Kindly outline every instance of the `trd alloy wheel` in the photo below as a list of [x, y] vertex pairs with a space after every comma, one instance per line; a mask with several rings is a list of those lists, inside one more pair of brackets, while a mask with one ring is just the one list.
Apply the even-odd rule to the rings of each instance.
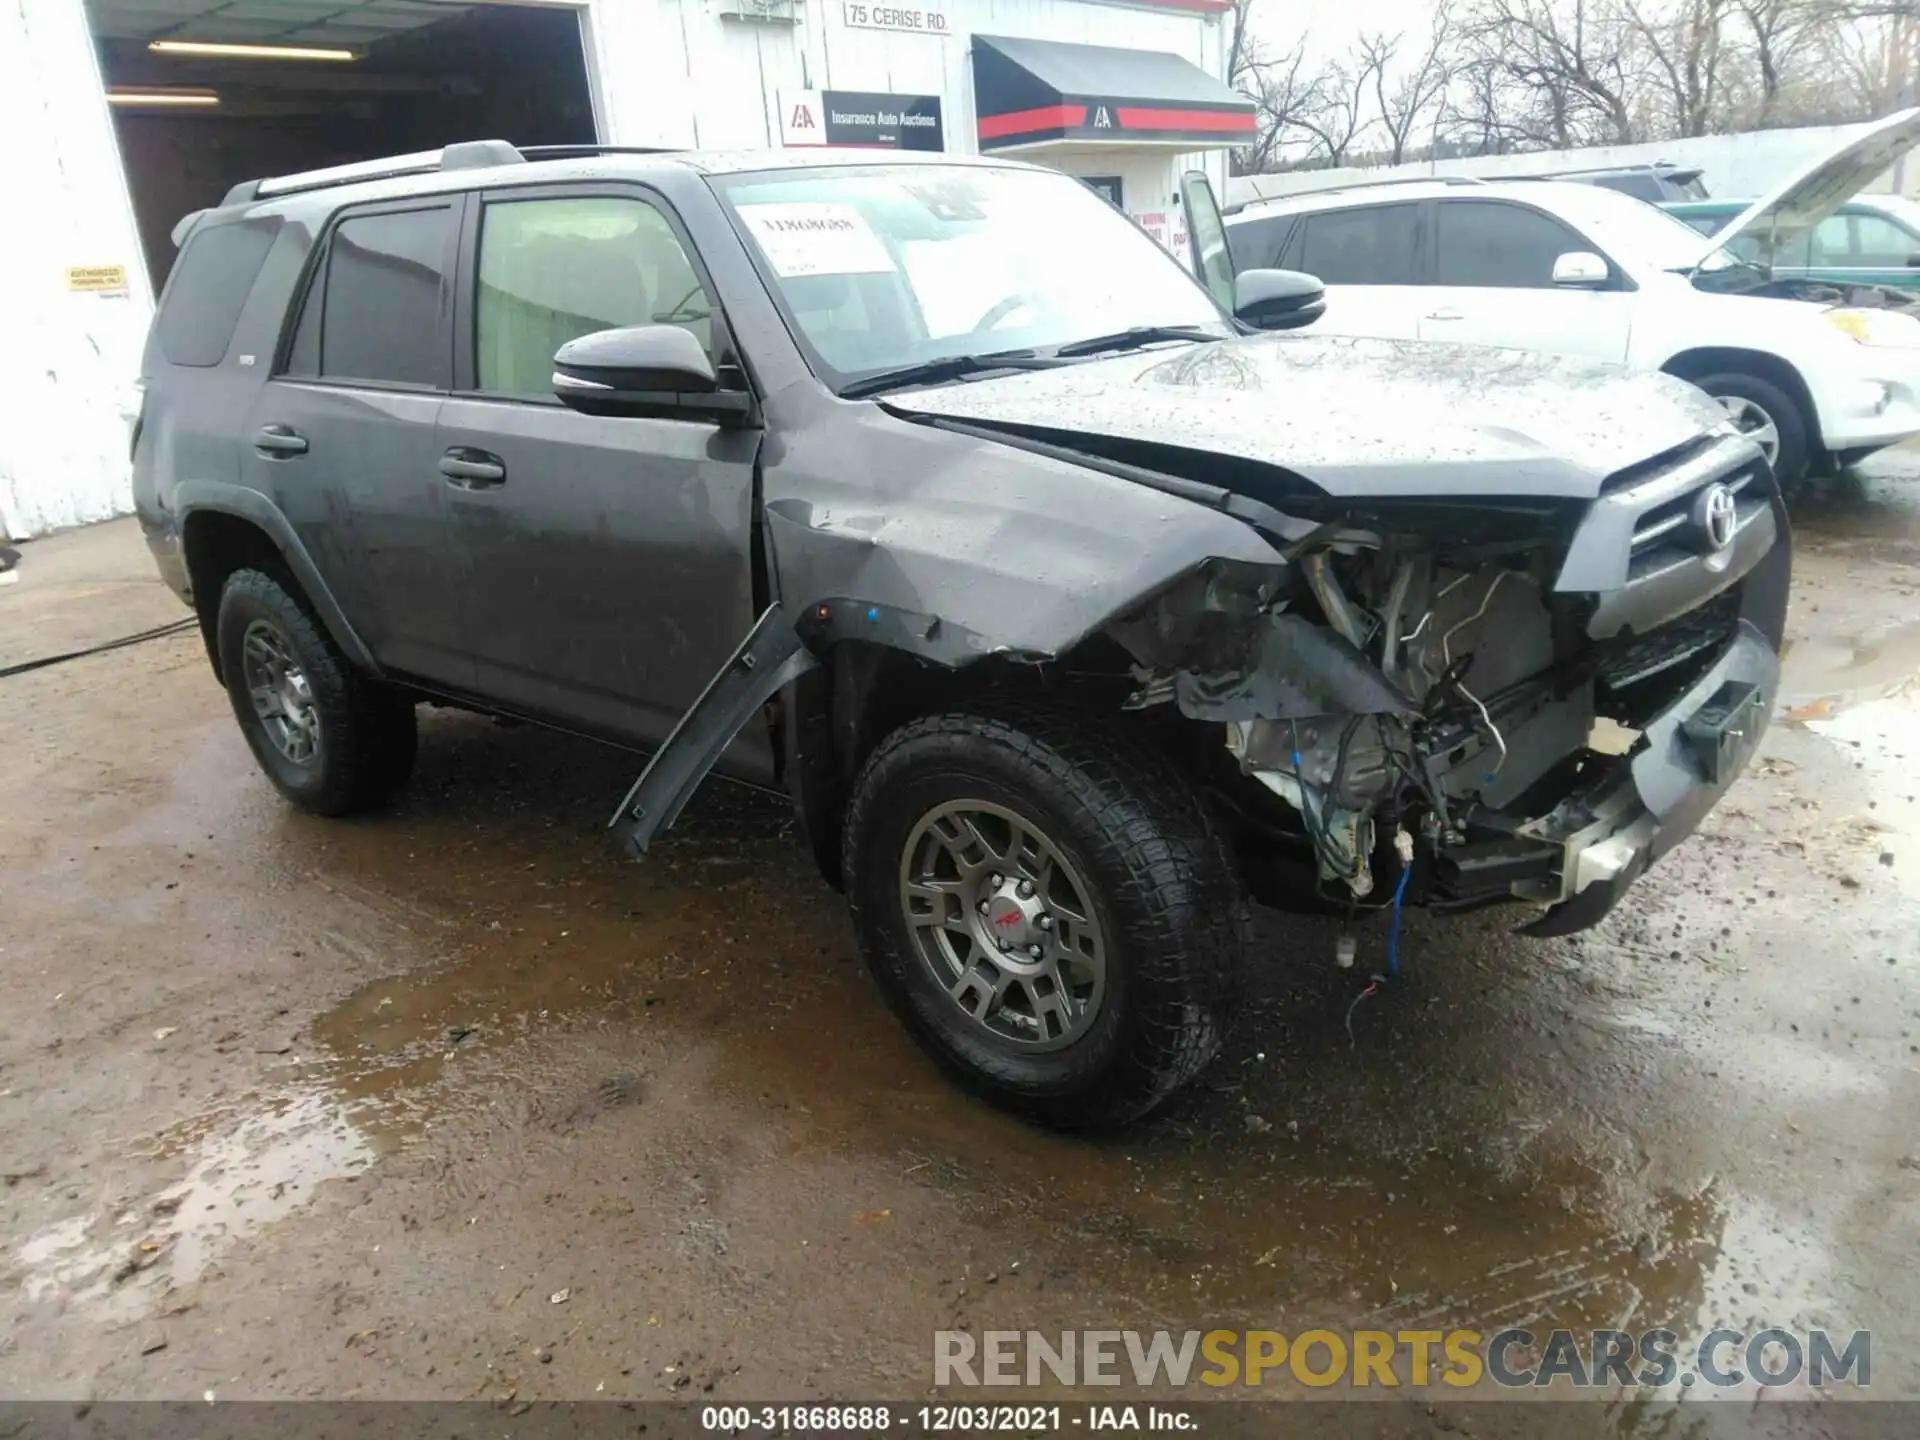
[[940, 805], [923, 816], [908, 837], [900, 863], [900, 904], [916, 950], [936, 982], [970, 1021], [1000, 1040], [1038, 1050], [1055, 1049], [1075, 1042], [1095, 1019], [1105, 995], [1106, 944], [1084, 880], [1038, 823], [1003, 806], [966, 798]]

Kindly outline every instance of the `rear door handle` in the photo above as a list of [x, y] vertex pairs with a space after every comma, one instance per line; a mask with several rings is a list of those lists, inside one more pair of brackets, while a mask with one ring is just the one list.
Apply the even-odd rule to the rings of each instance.
[[499, 457], [488, 452], [470, 447], [456, 446], [448, 449], [438, 463], [438, 469], [449, 484], [457, 488], [472, 490], [492, 488], [504, 484], [507, 470]]
[[307, 440], [288, 426], [277, 424], [263, 426], [256, 436], [255, 448], [263, 454], [276, 457], [289, 457], [306, 454], [309, 448]]
[[1464, 313], [1451, 309], [1446, 309], [1429, 313], [1422, 318], [1432, 321], [1458, 321], [1465, 318]]

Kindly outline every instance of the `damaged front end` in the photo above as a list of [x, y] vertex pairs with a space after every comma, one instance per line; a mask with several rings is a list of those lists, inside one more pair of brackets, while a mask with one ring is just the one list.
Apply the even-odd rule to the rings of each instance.
[[1693, 828], [1744, 763], [1769, 718], [1787, 584], [1785, 528], [1770, 476], [1742, 441], [1700, 442], [1614, 480], [1594, 503], [1527, 501], [1380, 502], [1326, 514], [1272, 566], [1212, 562], [1108, 628], [1137, 664], [1130, 708], [1175, 707], [1186, 719], [1220, 726], [1213, 788], [1236, 821], [1250, 879], [1278, 895], [1297, 894], [1304, 869], [1323, 898], [1362, 907], [1403, 899], [1456, 910], [1511, 899], [1555, 906], [1535, 933], [1563, 933], [1595, 923], [1648, 863]]

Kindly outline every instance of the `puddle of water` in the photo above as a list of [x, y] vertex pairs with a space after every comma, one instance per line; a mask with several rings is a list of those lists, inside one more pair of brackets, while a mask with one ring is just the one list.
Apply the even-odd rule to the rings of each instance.
[[207, 1116], [162, 1138], [155, 1155], [187, 1154], [193, 1157], [186, 1178], [130, 1210], [69, 1217], [36, 1233], [16, 1250], [25, 1296], [33, 1302], [63, 1298], [127, 1317], [142, 1311], [154, 1296], [199, 1279], [235, 1243], [288, 1216], [311, 1201], [319, 1185], [353, 1173], [375, 1160], [375, 1147], [348, 1119], [337, 1099], [320, 1090], [280, 1098], [226, 1126]]
[[1909, 691], [1896, 697], [1868, 702], [1805, 722], [1806, 728], [1831, 741], [1846, 755], [1860, 762], [1872, 778], [1869, 810], [1852, 818], [1848, 838], [1856, 853], [1877, 858], [1904, 892], [1920, 892], [1920, 694]]

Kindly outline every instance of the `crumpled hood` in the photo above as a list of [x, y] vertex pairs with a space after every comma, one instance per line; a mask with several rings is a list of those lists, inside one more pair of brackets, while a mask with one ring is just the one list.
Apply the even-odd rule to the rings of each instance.
[[1483, 347], [1301, 335], [1259, 335], [901, 393], [883, 402], [898, 413], [1049, 432], [1046, 439], [1069, 446], [1075, 433], [1227, 455], [1275, 466], [1340, 497], [1509, 495], [1587, 499], [1596, 495], [1607, 476], [1728, 425], [1724, 411], [1693, 387], [1665, 375], [1633, 373], [1617, 366]]

